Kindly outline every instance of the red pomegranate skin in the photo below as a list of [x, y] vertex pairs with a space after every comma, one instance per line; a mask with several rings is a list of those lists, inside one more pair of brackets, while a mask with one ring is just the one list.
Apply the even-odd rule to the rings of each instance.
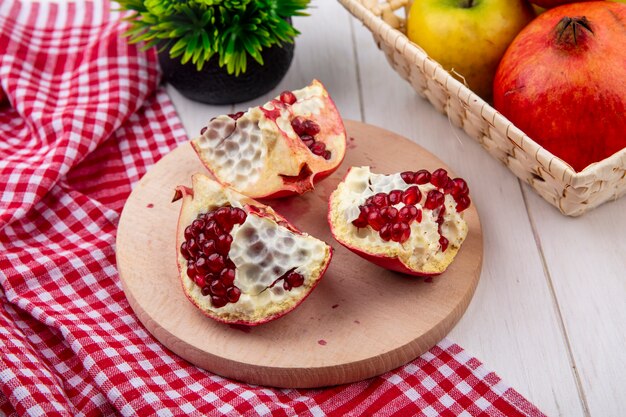
[[[531, 138], [549, 151], [569, 164], [577, 171], [581, 171], [590, 164], [605, 159], [626, 146], [626, 4], [597, 1], [564, 5], [547, 11], [530, 23], [515, 39], [505, 54], [498, 68], [494, 82], [494, 107]], [[561, 21], [566, 17], [572, 18], [573, 22]], [[580, 22], [584, 16], [585, 22], [591, 31]]]

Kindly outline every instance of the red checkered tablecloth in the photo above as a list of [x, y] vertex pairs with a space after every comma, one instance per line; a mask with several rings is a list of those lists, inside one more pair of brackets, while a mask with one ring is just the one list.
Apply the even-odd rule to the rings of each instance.
[[1, 1], [0, 6], [0, 86], [11, 103], [0, 108], [0, 338], [0, 414], [44, 416], [254, 415], [299, 416], [311, 415], [538, 416], [541, 412], [453, 342], [444, 340], [421, 357], [393, 372], [354, 384], [315, 390], [271, 389], [230, 381], [188, 364], [162, 346], [140, 325], [123, 294], [115, 264], [115, 235], [120, 213], [131, 188], [153, 163], [187, 138], [169, 98], [159, 84], [159, 72], [154, 52], [143, 53], [120, 37], [123, 27], [117, 14], [110, 14], [108, 2], [44, 3]]

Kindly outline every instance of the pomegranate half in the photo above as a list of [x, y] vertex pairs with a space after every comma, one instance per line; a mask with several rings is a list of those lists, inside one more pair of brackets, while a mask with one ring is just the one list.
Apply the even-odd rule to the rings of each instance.
[[328, 176], [338, 168], [345, 156], [346, 144], [346, 134], [343, 122], [329, 94], [319, 81], [314, 80], [310, 85], [300, 90], [286, 91], [267, 103], [244, 112], [219, 116], [211, 120], [199, 137], [192, 140], [191, 144], [203, 163], [218, 181], [254, 198], [273, 198], [299, 194], [313, 189], [314, 183]]
[[330, 197], [328, 219], [333, 235], [339, 243], [368, 260], [387, 269], [418, 276], [429, 276], [441, 274], [453, 260], [468, 233], [468, 227], [462, 212], [470, 206], [469, 190], [465, 181], [460, 178], [451, 179], [443, 168], [431, 172], [426, 170], [410, 171], [388, 175], [372, 173], [369, 167], [352, 167]]
[[310, 293], [322, 277], [330, 262], [332, 255], [332, 248], [324, 242], [300, 232], [270, 208], [223, 185], [202, 174], [195, 174], [192, 178], [192, 188], [177, 186], [175, 200], [182, 198], [177, 234], [177, 262], [184, 292], [191, 302], [210, 318], [227, 323], [254, 326], [280, 317], [297, 307]]

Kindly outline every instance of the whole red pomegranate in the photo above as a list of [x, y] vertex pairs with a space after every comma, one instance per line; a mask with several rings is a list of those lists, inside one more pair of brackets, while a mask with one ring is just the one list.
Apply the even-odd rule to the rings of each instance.
[[498, 68], [494, 82], [494, 106], [513, 123], [543, 147], [572, 166], [578, 172], [589, 165], [608, 157], [626, 146], [626, 5], [602, 1], [564, 5], [545, 12], [528, 25], [515, 39], [506, 52]]

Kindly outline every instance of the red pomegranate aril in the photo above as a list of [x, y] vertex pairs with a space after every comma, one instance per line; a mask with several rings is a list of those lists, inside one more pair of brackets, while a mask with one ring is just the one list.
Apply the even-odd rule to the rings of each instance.
[[232, 303], [236, 303], [239, 299], [241, 295], [241, 292], [239, 288], [235, 287], [231, 287], [227, 289], [227, 293], [226, 294], [228, 301]]
[[418, 185], [422, 185], [427, 183], [431, 181], [431, 176], [430, 172], [424, 169], [423, 169], [416, 172], [415, 175], [413, 183]]
[[394, 222], [397, 220], [399, 212], [397, 208], [389, 206], [388, 206], [381, 209], [380, 213], [383, 218], [389, 222]]
[[303, 134], [300, 138], [305, 145], [310, 148], [315, 142], [315, 140], [311, 135]]
[[389, 192], [388, 196], [390, 205], [394, 205], [400, 203], [402, 199], [402, 194], [404, 193], [400, 190], [393, 190]]
[[246, 221], [247, 216], [246, 212], [243, 209], [239, 208], [231, 208], [230, 215], [231, 213], [231, 220], [233, 224], [242, 224]]
[[378, 193], [373, 196], [372, 201], [374, 205], [380, 208], [385, 207], [389, 205], [389, 202], [388, 195], [384, 193]]
[[283, 288], [288, 291], [290, 291], [292, 288], [291, 284], [286, 280], [284, 280], [283, 283]]
[[191, 225], [191, 229], [194, 233], [194, 235], [196, 235], [202, 231], [205, 225], [205, 223], [203, 220], [199, 219], [195, 219], [192, 223]]
[[424, 206], [426, 209], [433, 210], [440, 206], [444, 203], [445, 199], [444, 194], [437, 190], [431, 190], [428, 194]]
[[300, 136], [305, 133], [305, 131], [304, 124], [305, 120], [302, 116], [298, 116], [291, 120], [291, 125], [297, 135]]
[[216, 273], [220, 271], [224, 268], [225, 264], [224, 257], [217, 253], [213, 253], [207, 258], [208, 268], [211, 271]]
[[330, 160], [331, 158], [331, 152], [328, 150], [326, 150], [323, 155], [324, 159], [326, 160]]
[[209, 266], [206, 258], [204, 257], [199, 257], [195, 262], [195, 268], [198, 276], [199, 275], [203, 275], [209, 272]]
[[231, 114], [228, 114], [229, 117], [236, 121], [244, 115], [244, 112], [242, 111]]
[[304, 129], [305, 133], [309, 135], [314, 136], [320, 133], [320, 126], [315, 122], [311, 120], [305, 120], [303, 124]]
[[227, 299], [223, 297], [211, 296], [211, 302], [212, 306], [216, 308], [220, 308], [224, 306], [228, 303], [228, 300]]
[[208, 286], [202, 286], [201, 290], [201, 294], [204, 296], [206, 296], [210, 294], [210, 291]]
[[194, 257], [198, 254], [199, 248], [194, 238], [192, 238], [187, 241], [187, 249], [189, 253], [192, 257]]
[[456, 207], [456, 211], [460, 213], [469, 207], [471, 203], [471, 201], [468, 195], [461, 195], [455, 199], [456, 203], [457, 203]]
[[367, 215], [365, 212], [361, 211], [358, 218], [353, 221], [352, 223], [355, 227], [359, 228], [363, 228], [367, 226], [368, 224]]
[[233, 285], [235, 277], [235, 270], [230, 268], [227, 268], [222, 270], [220, 274], [219, 279], [226, 287], [229, 287]]
[[412, 186], [405, 190], [402, 195], [402, 202], [407, 205], [413, 205], [417, 203], [421, 200], [421, 192], [420, 192], [418, 187], [416, 186]]
[[443, 236], [440, 236], [439, 242], [441, 246], [441, 251], [444, 252], [445, 252], [448, 247], [449, 243], [448, 239]]
[[301, 286], [304, 282], [304, 277], [300, 274], [294, 271], [293, 271], [288, 273], [288, 274], [285, 278], [285, 280], [289, 282], [289, 284], [293, 287], [297, 287]]
[[434, 185], [439, 188], [441, 188], [445, 187], [448, 183], [450, 179], [448, 175], [446, 170], [442, 168], [440, 168], [432, 172], [430, 182]]
[[316, 155], [321, 156], [323, 155], [326, 150], [326, 146], [325, 143], [321, 142], [315, 142], [310, 148], [311, 152]]
[[392, 226], [391, 231], [391, 236], [392, 240], [396, 242], [401, 243], [405, 242], [410, 236], [410, 228], [408, 224], [404, 223], [397, 223]]
[[295, 103], [297, 100], [295, 95], [290, 91], [283, 91], [280, 95], [280, 99], [283, 103], [291, 105]]
[[408, 184], [412, 184], [414, 180], [415, 176], [415, 173], [411, 171], [405, 171], [400, 174], [401, 178]]
[[380, 237], [385, 241], [387, 241], [391, 240], [392, 234], [392, 225], [390, 224], [385, 224], [381, 229], [379, 232]]
[[218, 225], [215, 220], [210, 220], [205, 227], [204, 231], [207, 238], [215, 238], [219, 237], [223, 233], [219, 226]]
[[385, 219], [381, 216], [379, 212], [375, 211], [371, 211], [368, 215], [367, 220], [368, 218], [368, 223], [375, 231], [379, 231], [385, 224], [386, 223]]
[[211, 240], [206, 240], [202, 245], [201, 249], [203, 254], [207, 256], [209, 256], [217, 251], [216, 244], [214, 240], [210, 239]]
[[192, 229], [191, 225], [190, 225], [185, 228], [184, 233], [185, 240], [187, 240], [187, 241], [194, 237], [195, 235]]
[[214, 280], [209, 287], [210, 290], [212, 295], [222, 297], [226, 295], [226, 287], [222, 282], [218, 280]]
[[197, 276], [197, 273], [194, 264], [190, 262], [187, 265], [186, 271], [188, 276], [193, 279], [193, 278]]
[[413, 220], [415, 219], [418, 214], [419, 210], [414, 206], [412, 205], [408, 205], [401, 208], [398, 213], [398, 218], [400, 222], [409, 223]]
[[229, 233], [233, 225], [231, 220], [230, 209], [226, 207], [222, 207], [216, 211], [214, 216], [215, 220], [222, 230], [223, 230]]
[[220, 236], [219, 236], [215, 244], [216, 244], [216, 248], [218, 253], [224, 255], [228, 255], [228, 254], [230, 250], [233, 239], [231, 235], [229, 234], [225, 234]]
[[180, 249], [180, 253], [181, 253], [185, 260], [189, 260], [191, 257], [191, 256], [187, 249], [187, 242], [183, 242], [181, 245]]
[[451, 181], [453, 185], [453, 190], [452, 188], [451, 194], [455, 197], [459, 196], [468, 195], [469, 193], [469, 189], [467, 184], [466, 181], [461, 178], [456, 178]]
[[205, 285], [209, 285], [214, 281], [219, 278], [219, 275], [217, 275], [214, 273], [208, 272], [210, 273], [205, 274], [204, 277], [204, 283]]

